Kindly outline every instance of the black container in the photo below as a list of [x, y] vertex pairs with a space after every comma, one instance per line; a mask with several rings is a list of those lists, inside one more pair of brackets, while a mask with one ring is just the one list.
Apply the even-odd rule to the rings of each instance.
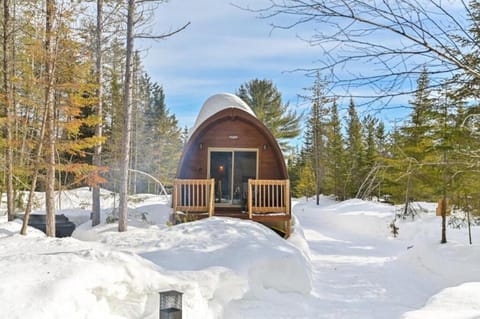
[[[68, 237], [72, 234], [76, 227], [76, 225], [72, 222], [63, 214], [55, 215], [55, 231], [56, 229], [55, 236], [58, 237]], [[40, 214], [30, 214], [29, 219], [28, 225], [35, 228], [40, 230], [46, 234], [46, 215]], [[24, 216], [19, 216], [23, 221]]]

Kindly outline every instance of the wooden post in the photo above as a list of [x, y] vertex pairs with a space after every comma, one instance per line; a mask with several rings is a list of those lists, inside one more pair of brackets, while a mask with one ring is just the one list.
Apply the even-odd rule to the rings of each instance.
[[214, 197], [215, 181], [212, 177], [212, 179], [210, 179], [209, 192], [209, 215], [211, 218], [214, 214]]
[[249, 219], [252, 219], [252, 213], [253, 215], [252, 208], [252, 198], [253, 186], [251, 182], [253, 180], [249, 179], [248, 182], [248, 209]]

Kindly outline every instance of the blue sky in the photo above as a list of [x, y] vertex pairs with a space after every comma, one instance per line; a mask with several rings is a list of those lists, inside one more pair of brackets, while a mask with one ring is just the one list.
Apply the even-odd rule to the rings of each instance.
[[[238, 6], [256, 9], [268, 6], [269, 0], [171, 0], [160, 5], [156, 11], [153, 21], [151, 33], [158, 34], [169, 32], [191, 21], [191, 24], [187, 29], [166, 40], [137, 42], [137, 47], [142, 49], [145, 69], [152, 79], [164, 87], [167, 105], [171, 112], [175, 114], [181, 127], [191, 127], [204, 101], [212, 95], [223, 92], [235, 93], [241, 84], [256, 78], [271, 80], [282, 94], [284, 102], [288, 102], [292, 108], [301, 112], [308, 108], [308, 104], [298, 97], [313, 85], [313, 79], [295, 69], [311, 69], [319, 65], [323, 52], [321, 48], [310, 46], [304, 39], [310, 39], [312, 32], [325, 31], [326, 26], [316, 25], [302, 25], [292, 29], [273, 29], [270, 24], [275, 21], [259, 18], [258, 14], [237, 8]], [[408, 108], [372, 113], [383, 120], [387, 128], [399, 123], [408, 115]], [[336, 75], [347, 77], [353, 73], [367, 74], [380, 65], [349, 64], [348, 69], [336, 70]], [[401, 41], [391, 35], [380, 32], [374, 36], [381, 37], [381, 43], [387, 46], [398, 46]], [[390, 106], [407, 106], [411, 96], [400, 96]], [[356, 95], [369, 95], [369, 88], [352, 88], [348, 93]], [[445, 5], [450, 7], [455, 12], [459, 3], [453, 0], [446, 0]], [[278, 24], [286, 25], [288, 21], [276, 20]], [[340, 107], [348, 105], [348, 101], [340, 101]], [[364, 108], [363, 116], [372, 111]], [[415, 79], [411, 79], [409, 85], [415, 85]], [[357, 105], [366, 101], [355, 100]]]
[[166, 40], [156, 42], [152, 41], [136, 43], [139, 47], [147, 49], [143, 54], [145, 70], [153, 80], [163, 85], [166, 96], [167, 106], [177, 117], [181, 126], [191, 127], [204, 101], [213, 94], [224, 92], [235, 93], [241, 84], [255, 78], [272, 80], [282, 94], [284, 102], [289, 102], [292, 108], [304, 109], [308, 106], [297, 96], [304, 93], [304, 88], [311, 87], [314, 80], [301, 72], [291, 72], [299, 68], [312, 68], [320, 53], [320, 49], [313, 47], [299, 38], [307, 33], [300, 35], [291, 30], [282, 30], [274, 29], [269, 25], [272, 21], [261, 19], [254, 13], [239, 9], [231, 4], [232, 1], [241, 6], [260, 7], [264, 1], [257, 0], [172, 0], [159, 6], [156, 12], [153, 33], [165, 33], [190, 21], [191, 25], [184, 31]]

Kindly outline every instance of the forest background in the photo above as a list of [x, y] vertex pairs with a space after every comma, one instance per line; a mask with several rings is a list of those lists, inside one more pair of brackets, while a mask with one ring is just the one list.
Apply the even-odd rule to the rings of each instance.
[[[331, 51], [324, 52], [327, 59], [323, 66], [304, 71], [313, 79], [311, 88], [299, 93], [309, 105], [309, 112], [298, 112], [282, 99], [282, 94], [270, 79], [245, 79], [236, 92], [254, 111], [276, 136], [285, 152], [294, 196], [333, 195], [340, 200], [350, 198], [374, 198], [397, 203], [407, 203], [412, 200], [435, 201], [448, 198], [459, 207], [478, 215], [480, 210], [479, 153], [480, 114], [478, 105], [480, 14], [479, 1], [464, 2], [464, 17], [453, 17], [441, 2], [432, 1], [403, 1], [394, 5], [386, 1], [345, 1], [341, 4], [327, 1], [299, 1], [271, 2], [271, 6], [251, 13], [274, 19], [278, 15], [290, 15], [299, 19], [288, 25], [276, 25], [288, 29], [303, 23], [325, 23], [328, 32], [318, 33], [310, 40], [313, 45], [324, 45], [331, 41], [347, 49], [335, 57]], [[143, 32], [149, 23], [149, 16], [160, 2], [127, 1], [22, 1], [6, 0], [2, 2], [1, 93], [0, 121], [2, 126], [0, 162], [4, 171], [0, 178], [0, 191], [7, 194], [9, 220], [19, 211], [29, 212], [33, 206], [32, 191], [43, 191], [50, 195], [59, 190], [88, 185], [96, 190], [100, 187], [122, 194], [123, 173], [128, 168], [127, 193], [160, 192], [159, 184], [143, 173], [156, 177], [168, 189], [172, 183], [182, 148], [188, 136], [188, 128], [179, 126], [177, 119], [166, 104], [162, 83], [153, 82], [143, 66], [141, 55], [133, 45], [132, 37], [155, 40], [172, 36], [189, 24], [167, 34], [153, 35]], [[409, 96], [409, 116], [393, 125], [383, 123], [376, 115], [393, 107], [388, 101], [399, 95]], [[352, 77], [340, 79], [334, 75], [337, 68], [368, 60], [383, 66], [380, 73], [368, 77], [352, 73]], [[393, 32], [405, 41], [393, 48], [369, 41], [375, 32]], [[369, 97], [337, 89], [373, 85], [376, 93]], [[53, 196], [47, 196], [47, 211], [54, 209]], [[292, 140], [302, 134], [303, 144], [293, 146]], [[26, 206], [23, 195], [30, 191]], [[406, 78], [414, 85], [406, 86]]]

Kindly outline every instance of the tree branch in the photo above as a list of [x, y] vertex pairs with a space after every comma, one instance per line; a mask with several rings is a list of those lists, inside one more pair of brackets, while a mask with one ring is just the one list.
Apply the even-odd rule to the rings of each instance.
[[147, 35], [139, 34], [135, 35], [135, 38], [144, 39], [148, 39], [161, 40], [172, 36], [186, 29], [191, 23], [192, 22], [187, 22], [186, 24], [179, 28], [171, 32], [166, 33], [161, 35], [156, 36], [154, 35]]

